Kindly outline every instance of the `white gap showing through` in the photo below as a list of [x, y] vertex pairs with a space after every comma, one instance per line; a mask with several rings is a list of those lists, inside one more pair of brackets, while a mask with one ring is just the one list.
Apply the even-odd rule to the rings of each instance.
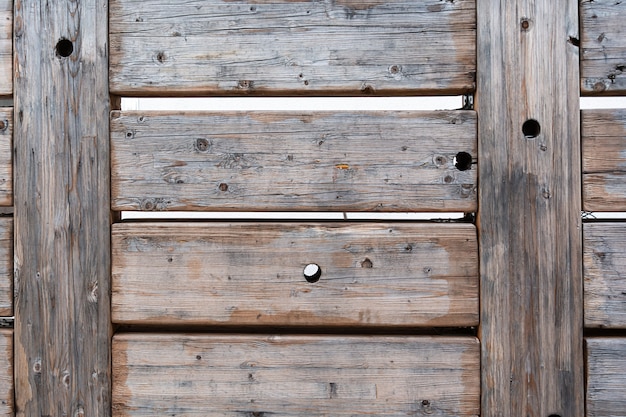
[[401, 221], [432, 220], [459, 220], [464, 217], [464, 213], [452, 213], [448, 212], [438, 213], [431, 213], [427, 212], [417, 213], [364, 213], [320, 212], [189, 212], [179, 211], [157, 212], [127, 211], [121, 211], [121, 220], [167, 220], [178, 219], [201, 220], [299, 220], [307, 221], [324, 220], [346, 220], [355, 221], [378, 220]]

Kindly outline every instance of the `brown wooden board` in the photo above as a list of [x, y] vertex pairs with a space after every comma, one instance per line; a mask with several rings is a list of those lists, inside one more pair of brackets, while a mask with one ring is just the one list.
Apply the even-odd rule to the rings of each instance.
[[158, 415], [179, 416], [340, 416], [372, 415], [381, 416], [477, 416], [479, 412], [479, 343], [474, 337], [368, 337], [346, 336], [260, 336], [150, 334], [119, 334], [113, 338], [113, 417]]
[[277, 94], [303, 95], [310, 94], [457, 94], [474, 90], [476, 62], [475, 49], [476, 24], [475, 1], [409, 0], [268, 1], [248, 0], [195, 0], [180, 2], [165, 0], [117, 0], [110, 3], [110, 84], [113, 92], [120, 95]]
[[624, 24], [626, 17], [626, 2], [611, 0], [581, 0], [580, 5], [580, 14], [581, 36], [580, 40], [581, 58], [581, 93], [586, 94], [598, 94], [613, 95], [626, 93], [626, 32]]
[[13, 219], [9, 217], [0, 217], [0, 317], [7, 317], [13, 315]]
[[14, 395], [13, 372], [13, 331], [8, 329], [0, 329], [0, 416], [13, 417], [14, 415]]
[[585, 223], [584, 228], [584, 310], [586, 327], [605, 328], [626, 328], [626, 223]]
[[626, 338], [589, 338], [585, 339], [587, 372], [586, 385], [586, 417], [592, 417], [623, 416], [626, 409]]
[[[346, 326], [472, 326], [478, 324], [478, 273], [476, 231], [472, 224], [449, 225], [398, 223], [260, 223], [121, 223], [113, 227], [113, 276], [112, 307], [113, 321], [118, 323], [155, 324]], [[311, 283], [305, 279], [304, 268], [310, 263], [321, 267], [319, 282]]]
[[582, 121], [583, 190], [583, 208], [588, 211], [626, 211], [626, 109], [604, 110], [584, 110], [581, 115]]
[[[334, 112], [165, 113], [113, 112], [111, 125], [112, 147], [112, 202], [114, 210], [155, 210], [344, 211], [476, 211], [476, 168], [471, 162], [476, 162], [476, 115], [470, 111], [441, 111], [437, 112]], [[455, 168], [455, 156], [465, 152], [468, 164]]]
[[11, 206], [13, 203], [13, 176], [12, 155], [13, 149], [12, 145], [13, 129], [13, 108], [0, 108], [0, 206]]
[[11, 96], [13, 89], [13, 73], [12, 69], [13, 57], [12, 50], [13, 28], [13, 0], [0, 0], [0, 96]]

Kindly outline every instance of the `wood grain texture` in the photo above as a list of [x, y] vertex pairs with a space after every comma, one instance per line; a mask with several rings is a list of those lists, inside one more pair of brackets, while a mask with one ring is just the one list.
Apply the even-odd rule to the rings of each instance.
[[584, 304], [585, 326], [595, 328], [626, 328], [626, 224], [620, 223], [585, 223], [584, 228]]
[[183, 2], [164, 0], [117, 0], [111, 2], [110, 36], [111, 42], [110, 84], [113, 92], [122, 95], [196, 95], [287, 94], [291, 95], [326, 94], [457, 94], [473, 91], [475, 82], [475, 0], [444, 1], [438, 0], [356, 0], [322, 1], [194, 0]]
[[14, 395], [13, 372], [13, 331], [8, 329], [0, 329], [0, 416], [10, 417], [14, 417]]
[[616, 417], [623, 416], [626, 409], [626, 338], [589, 338], [585, 339], [586, 351], [587, 376], [586, 385], [586, 417]]
[[[473, 326], [478, 324], [478, 272], [476, 231], [472, 224], [441, 225], [390, 223], [328, 223], [324, 224], [274, 223], [251, 224], [243, 223], [122, 223], [113, 226], [112, 314], [114, 322], [137, 324], [277, 325], [358, 326]], [[313, 262], [323, 270], [317, 283], [308, 283], [303, 273], [305, 267]]]
[[434, 112], [327, 112], [167, 113], [113, 112], [111, 125], [112, 147], [112, 202], [114, 210], [148, 210], [351, 211], [458, 211], [471, 212], [476, 210], [476, 167], [462, 171], [454, 167], [455, 155], [466, 151], [476, 163], [476, 114], [470, 111]]
[[604, 110], [585, 110], [581, 112], [582, 124], [581, 132], [582, 136], [583, 190], [583, 209], [589, 211], [626, 211], [626, 109]]
[[146, 334], [121, 334], [115, 336], [113, 344], [113, 402], [113, 416], [251, 416], [346, 416], [365, 415], [388, 416], [426, 415], [447, 416], [477, 416], [479, 412], [479, 344], [474, 337], [440, 337], [268, 336]]
[[9, 317], [13, 315], [13, 219], [10, 217], [0, 217], [0, 317]]
[[[544, 1], [524, 0], [479, 0], [477, 4], [478, 26], [478, 73], [476, 102], [480, 161], [478, 222], [481, 274], [481, 296], [482, 402], [481, 415], [485, 417], [513, 417], [584, 416], [582, 332], [583, 327], [582, 270], [580, 135], [578, 48], [568, 40], [578, 38], [578, 2], [567, 0]], [[535, 119], [541, 128], [535, 138], [522, 128], [528, 119]]]
[[0, 108], [0, 206], [12, 206], [13, 202], [13, 168], [12, 161], [13, 145], [12, 141], [13, 135], [13, 108]]
[[[15, 0], [15, 162], [16, 183], [15, 187], [15, 344], [16, 416], [96, 417], [110, 415], [110, 301], [109, 116], [107, 45], [107, 0], [62, 0], [47, 2], [36, 0]], [[62, 38], [72, 43], [72, 52], [66, 58], [57, 52], [57, 44]]]
[[581, 34], [580, 42], [581, 52], [581, 93], [588, 95], [613, 95], [626, 93], [626, 30], [623, 23], [626, 18], [626, 2], [612, 0], [580, 0]]
[[13, 59], [13, 50], [12, 46], [13, 32], [13, 0], [0, 0], [0, 96], [8, 96], [12, 95], [13, 89], [13, 73], [12, 69]]

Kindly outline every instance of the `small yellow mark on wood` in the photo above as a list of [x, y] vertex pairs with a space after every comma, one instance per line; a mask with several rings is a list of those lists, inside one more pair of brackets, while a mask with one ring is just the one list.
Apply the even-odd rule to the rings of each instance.
[[349, 169], [349, 165], [347, 164], [337, 164], [335, 167], [338, 169], [346, 170]]

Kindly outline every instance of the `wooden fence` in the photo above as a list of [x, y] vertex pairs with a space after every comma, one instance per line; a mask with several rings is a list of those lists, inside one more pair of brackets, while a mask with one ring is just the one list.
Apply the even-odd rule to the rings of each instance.
[[[0, 0], [0, 96], [14, 105], [0, 108], [0, 314], [6, 328], [0, 329], [0, 416], [276, 416], [570, 416], [626, 416], [626, 222], [594, 220], [583, 212], [626, 212], [626, 109], [579, 111], [579, 95], [626, 95], [626, 3], [604, 0], [301, 0], [192, 0], [180, 3], [162, 0]], [[465, 109], [441, 111], [321, 111], [243, 112], [121, 111], [120, 96], [372, 96], [461, 94], [473, 98]], [[121, 221], [120, 211], [323, 212], [468, 212], [459, 221], [157, 221]]]

